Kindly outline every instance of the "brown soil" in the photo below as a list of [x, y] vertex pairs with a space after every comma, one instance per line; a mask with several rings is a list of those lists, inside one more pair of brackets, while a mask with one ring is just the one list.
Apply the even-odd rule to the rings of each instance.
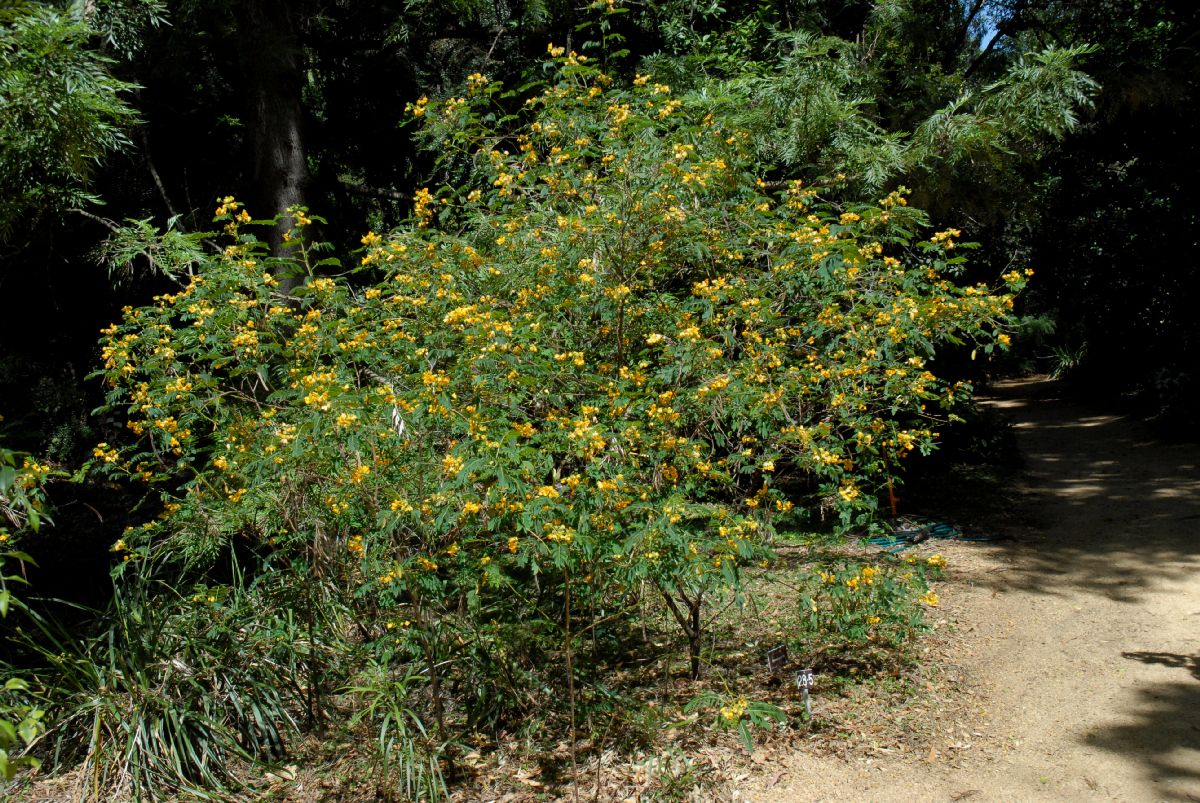
[[998, 384], [987, 401], [1013, 422], [1027, 469], [1012, 508], [996, 518], [995, 529], [1013, 540], [984, 544], [942, 542], [937, 548], [950, 560], [951, 577], [940, 585], [942, 683], [922, 728], [927, 738], [880, 744], [861, 739], [839, 755], [793, 752], [760, 768], [728, 794], [734, 799], [765, 801], [1061, 801], [1065, 800], [1200, 801], [1200, 446], [1161, 444], [1137, 421], [1060, 398], [1058, 385], [1041, 379]]

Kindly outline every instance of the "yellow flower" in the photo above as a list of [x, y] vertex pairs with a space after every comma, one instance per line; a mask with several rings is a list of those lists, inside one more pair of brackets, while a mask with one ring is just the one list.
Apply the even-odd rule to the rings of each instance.
[[519, 541], [518, 537], [512, 535], [507, 541], [507, 547], [510, 552], [515, 554], [517, 552]]
[[921, 602], [929, 606], [936, 606], [940, 600], [938, 596], [934, 591], [929, 591], [920, 598]]
[[941, 554], [936, 554], [929, 557], [926, 562], [930, 566], [936, 568], [944, 568], [948, 565], [946, 560]]
[[741, 719], [747, 709], [747, 703], [744, 697], [727, 706], [722, 706], [720, 710], [720, 715], [726, 722], [731, 723], [735, 722]]
[[478, 91], [489, 84], [489, 79], [484, 75], [476, 71], [467, 77], [468, 85], [471, 91]]
[[119, 455], [116, 449], [111, 449], [107, 443], [102, 443], [93, 449], [93, 456], [101, 459], [106, 463], [115, 463], [119, 459]]
[[563, 543], [572, 543], [575, 532], [570, 528], [561, 524], [557, 524], [548, 528], [546, 536], [547, 540]]

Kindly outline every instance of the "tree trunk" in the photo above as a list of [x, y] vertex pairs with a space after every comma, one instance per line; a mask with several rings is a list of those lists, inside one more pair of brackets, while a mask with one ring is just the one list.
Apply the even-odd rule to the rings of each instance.
[[[254, 159], [254, 188], [250, 201], [252, 214], [260, 218], [277, 218], [278, 222], [268, 235], [271, 256], [285, 256], [287, 251], [283, 235], [294, 226], [287, 209], [305, 204], [305, 190], [309, 179], [303, 133], [303, 109], [301, 99], [303, 68], [299, 36], [297, 3], [280, 0], [243, 0], [238, 5], [240, 37], [239, 48], [247, 85], [250, 108]], [[285, 292], [295, 286], [296, 277], [278, 277]]]
[[[672, 592], [659, 585], [659, 590], [670, 611], [688, 639], [690, 679], [697, 680], [700, 674], [703, 627], [702, 615], [703, 591], [698, 589], [694, 598], [688, 597], [680, 588]], [[686, 613], [682, 611], [674, 597], [674, 593], [678, 593], [686, 608]]]

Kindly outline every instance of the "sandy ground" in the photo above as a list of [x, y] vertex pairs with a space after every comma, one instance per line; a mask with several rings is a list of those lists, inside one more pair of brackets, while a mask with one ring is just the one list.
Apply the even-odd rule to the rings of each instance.
[[1163, 445], [1134, 421], [1060, 399], [1053, 382], [1027, 380], [998, 385], [989, 400], [1012, 420], [1027, 469], [1018, 502], [1020, 513], [1005, 525], [1014, 540], [990, 544], [944, 543], [953, 573], [942, 586], [941, 625], [951, 634], [948, 676], [955, 680], [956, 713], [937, 719], [927, 754], [865, 750], [849, 759], [796, 753], [747, 780], [735, 798], [762, 801], [1069, 801], [1073, 800], [1200, 801], [1200, 445]]

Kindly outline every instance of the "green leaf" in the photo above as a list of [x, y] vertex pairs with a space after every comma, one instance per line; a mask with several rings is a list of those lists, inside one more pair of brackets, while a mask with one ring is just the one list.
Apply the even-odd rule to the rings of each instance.
[[753, 739], [750, 732], [748, 723], [744, 720], [739, 722], [738, 731], [743, 747], [748, 753], [752, 753], [754, 749]]

